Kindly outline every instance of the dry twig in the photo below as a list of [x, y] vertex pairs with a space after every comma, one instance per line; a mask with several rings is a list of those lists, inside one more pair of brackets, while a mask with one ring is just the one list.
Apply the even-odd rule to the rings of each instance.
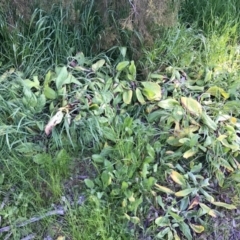
[[[33, 217], [28, 220], [25, 221], [20, 223], [16, 223], [15, 226], [16, 227], [22, 227], [27, 225], [31, 223], [39, 221], [46, 217], [56, 215], [64, 215], [64, 211], [62, 210], [54, 210], [49, 212], [48, 212], [45, 214], [41, 216], [37, 217]], [[5, 226], [7, 227], [0, 228], [0, 233], [6, 232], [10, 231], [12, 227], [10, 226]]]

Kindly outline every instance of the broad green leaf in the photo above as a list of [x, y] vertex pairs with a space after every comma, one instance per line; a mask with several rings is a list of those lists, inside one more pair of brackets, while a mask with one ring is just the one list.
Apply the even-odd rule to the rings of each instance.
[[210, 203], [214, 202], [214, 199], [209, 193], [202, 189], [200, 189], [200, 192], [204, 195], [208, 202], [209, 201]]
[[193, 86], [188, 83], [186, 83], [185, 86], [189, 89], [196, 92], [203, 92], [204, 91], [204, 87], [200, 86]]
[[182, 146], [183, 144], [178, 141], [181, 139], [171, 136], [167, 139], [167, 142], [169, 145], [179, 147], [177, 146]]
[[174, 194], [174, 192], [170, 189], [168, 188], [155, 183], [156, 188], [161, 191], [169, 194]]
[[37, 154], [33, 157], [33, 161], [38, 164], [41, 165], [46, 163], [52, 161], [51, 156], [49, 154], [45, 153], [40, 153], [42, 154]]
[[111, 176], [107, 171], [103, 171], [101, 175], [101, 179], [104, 187], [106, 187], [110, 185], [112, 181], [112, 177]]
[[167, 239], [169, 240], [173, 240], [174, 239], [175, 240], [173, 236], [173, 233], [171, 228], [171, 231], [168, 231]]
[[131, 90], [125, 90], [123, 93], [123, 102], [126, 104], [130, 104], [132, 99], [133, 91]]
[[222, 145], [230, 149], [234, 152], [238, 151], [239, 149], [239, 145], [235, 143], [231, 143], [231, 144], [228, 142], [226, 138], [228, 137], [225, 135], [221, 135], [217, 138], [222, 144]]
[[198, 233], [202, 233], [204, 230], [204, 226], [200, 225], [193, 224], [189, 223], [190, 226], [194, 232]]
[[146, 103], [140, 89], [138, 88], [136, 88], [136, 95], [137, 99], [141, 104], [145, 104]]
[[183, 197], [188, 195], [192, 193], [192, 192], [197, 189], [194, 188], [187, 188], [189, 189], [182, 190], [178, 192], [175, 193], [175, 196], [179, 197]]
[[221, 202], [212, 202], [212, 204], [216, 206], [223, 207], [230, 210], [237, 209], [236, 206], [232, 205], [233, 204], [228, 204]]
[[126, 190], [128, 187], [129, 186], [127, 182], [123, 181], [121, 187], [122, 190]]
[[29, 80], [30, 79], [23, 80], [23, 84], [29, 88], [30, 88], [30, 89], [34, 87], [34, 88], [39, 89], [40, 89], [40, 84], [38, 80], [38, 78], [39, 77], [35, 76], [33, 77], [33, 81]]
[[57, 98], [57, 94], [53, 89], [48, 86], [45, 86], [44, 89], [43, 94], [44, 92], [45, 97], [49, 99], [53, 99], [52, 100]]
[[157, 198], [156, 198], [159, 205], [160, 207], [161, 205], [161, 207], [165, 212], [165, 207], [166, 207], [164, 203], [163, 202], [162, 197], [159, 195], [158, 194]]
[[205, 83], [210, 81], [212, 78], [213, 72], [207, 68], [205, 70], [206, 72], [204, 80]]
[[23, 154], [31, 154], [31, 156], [36, 152], [40, 151], [38, 152], [42, 151], [42, 149], [40, 145], [38, 144], [37, 144], [30, 142], [27, 142], [19, 144], [16, 148], [15, 146], [15, 150]]
[[170, 177], [171, 177], [173, 181], [182, 186], [184, 186], [186, 183], [184, 176], [175, 171], [172, 171], [170, 175]]
[[103, 59], [102, 59], [98, 61], [91, 66], [93, 67], [91, 67], [94, 72], [96, 72], [105, 64], [105, 60]]
[[48, 86], [49, 84], [53, 79], [54, 73], [52, 71], [48, 71], [46, 75], [45, 76], [44, 82], [44, 86]]
[[134, 216], [134, 217], [129, 216], [128, 214], [124, 213], [124, 214], [127, 219], [135, 224], [139, 223], [140, 221], [140, 219], [139, 218]]
[[164, 79], [164, 75], [153, 73], [151, 75], [150, 73], [150, 78], [154, 79], [158, 79], [163, 80]]
[[27, 104], [33, 107], [35, 107], [37, 104], [37, 98], [35, 94], [27, 87], [24, 87], [23, 90], [24, 96], [27, 102]]
[[225, 90], [219, 87], [215, 86], [211, 87], [205, 92], [208, 93], [213, 96], [218, 97], [220, 97], [221, 95], [225, 98], [223, 99], [228, 99], [229, 97], [229, 93], [225, 92]]
[[87, 187], [91, 189], [95, 188], [93, 187], [95, 186], [93, 181], [89, 179], [84, 179], [84, 181]]
[[184, 221], [184, 218], [180, 216], [180, 215], [175, 213], [171, 211], [169, 211], [169, 215], [171, 215], [171, 217], [174, 217], [172, 218], [178, 222]]
[[239, 170], [237, 171], [233, 174], [231, 175], [231, 179], [235, 181], [240, 183], [240, 171]]
[[192, 240], [193, 239], [191, 233], [189, 226], [184, 222], [180, 222], [179, 225], [180, 230], [181, 230], [184, 235], [188, 240]]
[[115, 131], [111, 128], [107, 127], [104, 127], [103, 129], [103, 133], [105, 138], [114, 142], [116, 142], [116, 137], [117, 139]]
[[202, 120], [204, 124], [205, 124], [210, 128], [215, 131], [217, 128], [217, 124], [207, 115], [205, 111], [203, 111], [201, 115]]
[[132, 78], [131, 80], [135, 80], [136, 76], [136, 67], [134, 61], [131, 61], [131, 63], [129, 67], [129, 73], [131, 74]]
[[135, 224], [138, 224], [140, 221], [141, 220], [137, 217], [130, 217], [130, 221]]
[[186, 160], [187, 159], [193, 156], [197, 153], [198, 153], [198, 149], [190, 149], [184, 153], [183, 156]]
[[89, 106], [89, 110], [93, 110], [91, 111], [95, 110], [99, 109], [99, 108], [98, 104], [92, 104]]
[[92, 156], [92, 160], [95, 162], [99, 163], [103, 163], [105, 159], [104, 157], [98, 154], [93, 154]]
[[144, 180], [149, 172], [148, 171], [149, 164], [147, 163], [143, 163], [141, 174], [141, 175]]
[[234, 113], [238, 113], [239, 108], [240, 104], [240, 101], [236, 100], [231, 100], [233, 101], [227, 101], [223, 107], [223, 111], [225, 112]]
[[174, 99], [165, 99], [167, 100], [163, 100], [158, 103], [158, 106], [164, 109], [172, 110], [176, 105], [179, 105], [179, 102]]
[[67, 67], [65, 66], [61, 67], [56, 67], [55, 71], [56, 71], [57, 76], [55, 80], [56, 87], [58, 90], [62, 88], [62, 86], [68, 77], [68, 74]]
[[116, 70], [118, 71], [122, 71], [124, 69], [129, 65], [129, 61], [123, 61], [117, 64], [119, 65], [116, 66]]
[[142, 91], [142, 92], [146, 97], [147, 99], [151, 101], [152, 100], [160, 100], [161, 98], [161, 88], [157, 83], [151, 82], [141, 82], [141, 83], [144, 87]]
[[200, 115], [201, 117], [202, 111], [202, 107], [200, 103], [199, 103], [194, 99], [193, 98], [181, 97], [181, 102], [184, 108], [191, 114], [199, 117]]
[[169, 224], [169, 219], [168, 218], [164, 216], [161, 216], [155, 219], [155, 223], [156, 225], [162, 227], [170, 225]]
[[146, 147], [147, 152], [149, 156], [150, 156], [153, 161], [155, 157], [155, 151], [153, 147], [149, 144], [147, 144]]
[[228, 171], [233, 172], [234, 170], [232, 166], [230, 165], [228, 161], [222, 158], [219, 158], [220, 165], [226, 168]]
[[125, 47], [119, 47], [120, 52], [123, 58], [127, 57], [126, 56], [127, 48]]
[[40, 104], [40, 107], [44, 107], [46, 103], [46, 98], [44, 94], [41, 94], [38, 98], [38, 108]]
[[186, 210], [188, 205], [189, 205], [189, 197], [185, 197], [181, 199], [180, 202], [180, 206], [179, 207], [180, 211], [185, 211]]
[[215, 218], [217, 217], [217, 213], [212, 209], [210, 208], [206, 205], [202, 203], [199, 203], [199, 204], [202, 209], [204, 213], [206, 213], [211, 216]]
[[164, 237], [167, 233], [168, 234], [169, 231], [171, 231], [169, 227], [168, 227], [164, 229], [156, 235], [157, 239], [164, 239]]
[[160, 110], [152, 112], [148, 115], [148, 117], [147, 118], [150, 123], [154, 122], [155, 121], [159, 121], [160, 119], [163, 114], [164, 113]]
[[77, 59], [78, 64], [82, 66], [82, 64], [83, 66], [86, 60], [84, 55], [83, 52], [78, 52], [75, 57], [76, 61]]

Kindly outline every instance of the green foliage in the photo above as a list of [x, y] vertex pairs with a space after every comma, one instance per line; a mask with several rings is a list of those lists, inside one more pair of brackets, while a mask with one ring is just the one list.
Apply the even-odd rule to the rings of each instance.
[[[197, 239], [211, 231], [211, 218], [215, 222], [221, 221], [221, 214], [234, 218], [234, 210], [240, 206], [239, 172], [240, 166], [239, 158], [240, 148], [239, 92], [238, 19], [231, 23], [229, 12], [222, 16], [221, 28], [214, 23], [220, 0], [212, 7], [212, 16], [202, 24], [200, 20], [207, 10], [199, 11], [196, 22], [182, 23], [195, 9], [184, 9], [179, 25], [163, 31], [156, 29], [158, 35], [152, 48], [144, 49], [144, 55], [139, 62], [127, 59], [127, 47], [117, 47], [106, 53], [91, 57], [90, 41], [83, 44], [84, 39], [79, 40], [81, 49], [74, 45], [75, 28], [68, 28], [59, 18], [64, 18], [65, 13], [55, 8], [56, 16], [37, 10], [32, 17], [31, 26], [21, 27], [11, 32], [1, 31], [0, 36], [4, 41], [1, 46], [3, 66], [0, 75], [0, 179], [1, 193], [0, 220], [2, 226], [11, 226], [6, 235], [0, 227], [0, 236], [7, 238], [11, 235], [13, 239], [21, 239], [34, 233], [40, 240], [48, 236], [54, 239], [62, 238], [103, 239]], [[91, 15], [91, 10], [85, 9], [83, 21], [84, 30], [94, 30], [87, 38], [95, 37], [95, 15]], [[35, 222], [23, 222], [39, 214], [45, 217]], [[59, 217], [45, 214], [53, 209], [61, 213]], [[2, 20], [1, 28], [6, 30], [6, 21]], [[64, 62], [65, 56], [69, 56], [63, 65], [57, 64]], [[230, 238], [230, 227], [226, 238]], [[56, 26], [50, 32], [49, 26]], [[230, 6], [228, 11], [236, 11]], [[34, 61], [33, 56], [39, 57]]]
[[43, 71], [44, 74], [51, 65], [61, 63], [65, 61], [65, 57], [84, 49], [86, 54], [91, 55], [98, 30], [99, 23], [96, 14], [94, 14], [92, 3], [83, 1], [77, 6], [80, 14], [78, 16], [75, 23], [69, 24], [71, 16], [70, 9], [64, 9], [58, 6], [53, 6], [49, 12], [46, 12], [40, 9], [36, 9], [32, 14], [29, 22], [20, 16], [15, 19], [15, 25], [10, 26], [8, 20], [8, 15], [5, 11], [0, 14], [0, 30], [1, 48], [0, 46], [1, 55], [0, 62], [4, 62], [4, 65], [13, 66], [24, 72], [24, 76], [29, 76], [36, 72]]

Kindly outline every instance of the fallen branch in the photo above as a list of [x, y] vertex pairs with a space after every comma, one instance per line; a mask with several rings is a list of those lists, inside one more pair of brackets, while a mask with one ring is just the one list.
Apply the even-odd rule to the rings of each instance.
[[[20, 223], [16, 223], [14, 227], [22, 227], [34, 222], [36, 222], [43, 219], [44, 218], [49, 216], [58, 215], [64, 215], [64, 211], [62, 210], [55, 210], [48, 212], [42, 216], [37, 217], [33, 217], [28, 220], [25, 221]], [[0, 233], [7, 232], [11, 230], [12, 226], [5, 226], [7, 227], [0, 228]]]

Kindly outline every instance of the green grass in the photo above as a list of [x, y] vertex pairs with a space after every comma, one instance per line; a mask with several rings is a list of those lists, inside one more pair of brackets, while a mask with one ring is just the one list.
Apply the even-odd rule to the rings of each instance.
[[[94, 10], [93, 1], [87, 1], [76, 7], [80, 10], [76, 25], [67, 25], [66, 21], [70, 19], [69, 11], [54, 5], [49, 13], [36, 9], [33, 13], [29, 24], [19, 17], [17, 24], [9, 30], [6, 13], [0, 14], [0, 63], [0, 224], [0, 238], [5, 239], [22, 239], [33, 234], [37, 240], [48, 236], [54, 239], [104, 239], [179, 239], [217, 239], [221, 236], [228, 240], [240, 224], [234, 209], [240, 207], [239, 164], [239, 106], [240, 102], [239, 59], [239, 13], [240, 4], [236, 1], [192, 1], [184, 0], [177, 25], [167, 29], [159, 28], [155, 29], [156, 38], [152, 46], [139, 48], [142, 54], [138, 62], [130, 62], [123, 46], [118, 46], [99, 54], [95, 44], [102, 23]], [[44, 131], [45, 125], [60, 112], [63, 117], [48, 136]], [[1, 232], [4, 226], [10, 226], [7, 232]], [[194, 200], [197, 205], [189, 207]], [[236, 227], [230, 224], [234, 219]], [[215, 224], [223, 227], [217, 230]], [[127, 49], [130, 53], [137, 49]]]
[[25, 22], [24, 19], [19, 18], [15, 26], [10, 25], [7, 20], [9, 15], [3, 12], [2, 11], [0, 20], [1, 24], [0, 27], [1, 31], [0, 38], [2, 43], [1, 46], [1, 61], [6, 66], [12, 66], [22, 71], [27, 76], [29, 76], [44, 69], [48, 70], [49, 67], [55, 64], [59, 64], [66, 61], [66, 56], [70, 56], [77, 52], [84, 50], [86, 55], [92, 55], [92, 52], [100, 26], [98, 18], [94, 12], [91, 0], [86, 3], [83, 3], [78, 6], [79, 15], [77, 15], [76, 23], [71, 23], [71, 25], [67, 25], [66, 23], [71, 21], [72, 16], [69, 9], [64, 9], [58, 6], [52, 6], [51, 12], [47, 13], [40, 9], [36, 9], [31, 16], [30, 23]]

